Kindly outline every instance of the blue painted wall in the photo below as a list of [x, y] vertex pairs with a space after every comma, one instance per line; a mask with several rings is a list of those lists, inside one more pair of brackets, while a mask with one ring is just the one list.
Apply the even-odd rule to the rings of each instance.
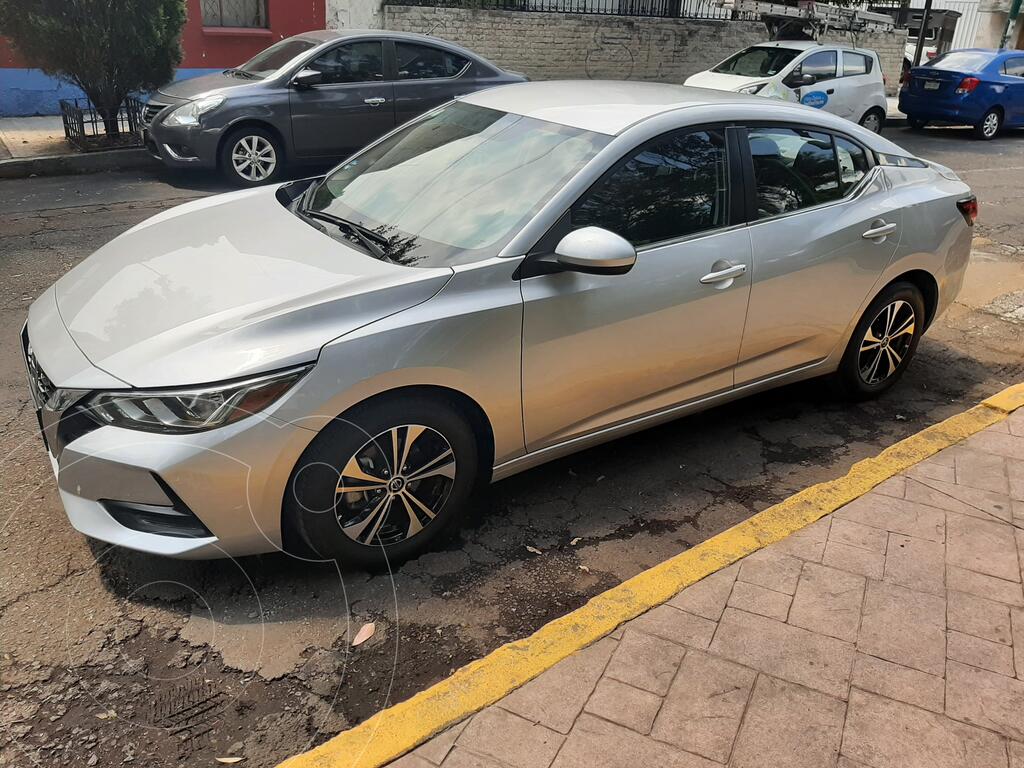
[[[74, 98], [82, 95], [80, 90], [47, 75], [37, 69], [15, 68], [0, 68], [0, 117], [43, 115], [54, 115], [60, 113], [59, 100], [63, 98]], [[221, 71], [221, 69], [182, 68], [176, 71], [176, 79], [183, 79]]]

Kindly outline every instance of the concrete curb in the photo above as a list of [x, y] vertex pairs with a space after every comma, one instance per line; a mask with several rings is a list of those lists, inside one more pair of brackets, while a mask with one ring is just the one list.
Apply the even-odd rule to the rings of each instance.
[[278, 768], [379, 768], [405, 754], [435, 734], [494, 703], [565, 658], [600, 639], [625, 622], [668, 600], [682, 589], [756, 551], [782, 539], [861, 496], [879, 484], [931, 456], [1004, 419], [1024, 403], [1024, 384], [1014, 385], [985, 400], [981, 404], [927, 428], [854, 465], [845, 476], [807, 488], [739, 524], [597, 596], [578, 609], [543, 626], [530, 637], [501, 646], [488, 655], [455, 671], [449, 678], [377, 714], [313, 749], [285, 760]]
[[155, 170], [161, 167], [159, 162], [150, 156], [144, 148], [129, 148], [77, 154], [56, 155], [0, 160], [0, 178], [8, 179], [25, 177], [81, 174], [117, 170], [149, 169]]

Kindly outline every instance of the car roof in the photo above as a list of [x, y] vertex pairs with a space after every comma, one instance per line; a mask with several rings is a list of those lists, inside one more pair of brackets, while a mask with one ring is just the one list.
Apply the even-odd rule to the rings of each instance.
[[435, 44], [439, 44], [453, 48], [460, 48], [460, 46], [439, 38], [421, 34], [378, 29], [351, 29], [347, 28], [335, 30], [311, 30], [294, 36], [304, 38], [321, 43], [344, 39], [370, 36], [412, 40]]
[[863, 53], [875, 53], [869, 49], [861, 48], [840, 43], [822, 42], [810, 40], [783, 40], [779, 41], [769, 41], [755, 44], [750, 47], [768, 47], [787, 48], [795, 50], [807, 50], [820, 47], [832, 49], [855, 51]]
[[[577, 81], [542, 81], [519, 83], [484, 90], [459, 97], [462, 102], [609, 135], [617, 135], [633, 124], [662, 113], [681, 108], [732, 104], [765, 106], [766, 101], [763, 97], [740, 94], [732, 92], [654, 82], [581, 80]], [[798, 109], [780, 101], [773, 103], [781, 109]]]

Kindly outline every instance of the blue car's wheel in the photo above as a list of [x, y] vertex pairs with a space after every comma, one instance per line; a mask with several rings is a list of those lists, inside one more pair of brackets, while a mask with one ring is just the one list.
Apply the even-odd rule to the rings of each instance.
[[927, 126], [928, 121], [920, 118], [908, 117], [908, 123], [911, 129], [916, 130], [920, 130]]
[[999, 132], [1002, 126], [1003, 114], [1001, 109], [996, 106], [987, 111], [980, 121], [974, 127], [974, 133], [977, 138], [984, 140], [993, 140]]

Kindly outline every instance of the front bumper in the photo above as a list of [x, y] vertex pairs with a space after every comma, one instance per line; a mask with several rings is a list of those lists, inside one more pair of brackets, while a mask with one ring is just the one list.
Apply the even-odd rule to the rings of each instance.
[[[186, 435], [151, 433], [95, 424], [80, 410], [87, 390], [81, 387], [84, 395], [59, 413], [36, 407], [63, 506], [74, 529], [107, 543], [148, 553], [185, 558], [213, 558], [271, 552], [282, 547], [281, 508], [291, 471], [316, 433], [258, 413], [222, 428]], [[59, 368], [49, 350], [63, 348], [70, 337], [65, 328], [46, 323], [46, 296], [33, 307], [23, 337], [30, 384], [36, 391], [67, 383], [51, 371]], [[76, 370], [79, 383], [88, 380], [88, 371]], [[39, 350], [43, 359], [38, 361], [32, 349]]]
[[205, 128], [201, 126], [167, 126], [156, 119], [142, 130], [144, 145], [151, 155], [160, 160], [167, 166], [177, 168], [196, 168], [213, 169], [217, 167], [217, 157], [220, 140], [223, 132], [223, 128]]

